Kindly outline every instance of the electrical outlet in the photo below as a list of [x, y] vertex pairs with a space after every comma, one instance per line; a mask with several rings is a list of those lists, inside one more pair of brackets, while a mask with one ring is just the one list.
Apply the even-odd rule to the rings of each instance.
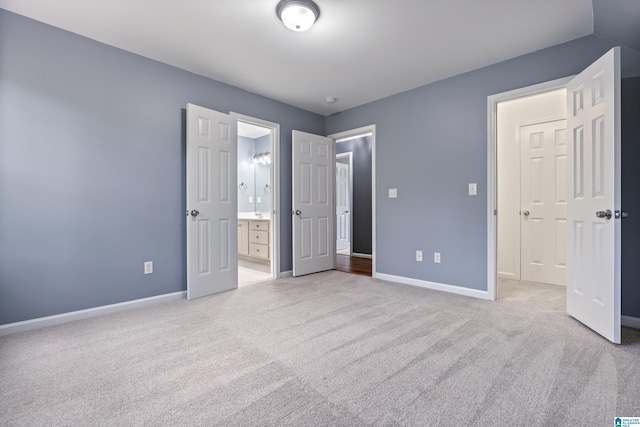
[[393, 188], [395, 189], [390, 189], [388, 190], [389, 196], [389, 198], [397, 198], [397, 189]]
[[440, 263], [441, 261], [441, 254], [439, 252], [435, 252], [434, 255], [434, 262], [436, 263]]
[[152, 274], [153, 272], [153, 262], [151, 261], [146, 261], [148, 262], [144, 262], [144, 274]]
[[259, 195], [257, 198], [257, 203], [260, 204], [261, 202], [261, 198]]
[[416, 253], [416, 261], [421, 262], [423, 261], [423, 252], [419, 250], [417, 250]]
[[249, 203], [253, 203], [253, 197], [251, 196], [250, 195], [248, 199]]
[[469, 183], [468, 188], [468, 194], [471, 195], [477, 195], [477, 183]]

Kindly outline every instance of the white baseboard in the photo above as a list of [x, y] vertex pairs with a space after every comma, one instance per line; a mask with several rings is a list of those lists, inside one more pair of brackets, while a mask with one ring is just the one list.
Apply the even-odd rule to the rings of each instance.
[[293, 273], [292, 270], [287, 271], [281, 272], [280, 273], [280, 278], [293, 277]]
[[621, 316], [621, 324], [624, 326], [630, 327], [631, 328], [640, 329], [640, 318], [628, 316]]
[[498, 272], [497, 275], [498, 278], [513, 280], [521, 280], [513, 273]]
[[376, 273], [374, 278], [382, 280], [415, 286], [435, 290], [486, 300], [491, 300], [487, 291], [483, 291], [461, 287], [416, 279], [380, 273]]
[[70, 312], [12, 323], [8, 324], [0, 325], [0, 336], [12, 334], [70, 322], [103, 315], [121, 311], [139, 308], [163, 302], [182, 299], [186, 298], [186, 290], [177, 292], [119, 303]]
[[368, 254], [357, 253], [353, 252], [351, 255], [352, 257], [356, 257], [363, 258], [372, 259], [372, 255]]

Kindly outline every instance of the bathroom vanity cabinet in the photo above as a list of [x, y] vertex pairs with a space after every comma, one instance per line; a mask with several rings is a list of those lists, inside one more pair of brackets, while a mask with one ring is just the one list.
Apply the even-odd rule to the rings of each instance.
[[270, 220], [251, 219], [253, 220], [238, 220], [238, 251], [239, 255], [243, 255], [259, 259], [266, 260], [270, 259], [269, 243], [270, 239]]

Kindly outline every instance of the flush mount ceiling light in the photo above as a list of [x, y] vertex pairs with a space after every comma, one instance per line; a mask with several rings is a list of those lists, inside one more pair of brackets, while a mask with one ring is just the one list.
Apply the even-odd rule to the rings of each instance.
[[279, 18], [284, 24], [288, 28], [294, 31], [306, 31], [313, 25], [320, 15], [320, 11], [317, 5], [312, 0], [281, 0], [276, 7], [276, 12]]

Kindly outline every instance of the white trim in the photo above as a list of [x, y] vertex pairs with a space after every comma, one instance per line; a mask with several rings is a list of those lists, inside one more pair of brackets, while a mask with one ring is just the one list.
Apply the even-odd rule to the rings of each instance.
[[270, 240], [271, 252], [270, 263], [272, 278], [277, 279], [281, 277], [280, 266], [281, 245], [280, 244], [280, 219], [279, 215], [280, 207], [280, 124], [230, 111], [230, 115], [240, 121], [271, 129], [271, 142], [270, 149], [272, 162], [270, 169], [270, 180], [271, 184], [270, 201]]
[[[350, 234], [349, 238], [349, 242], [348, 255], [352, 255], [353, 241], [353, 151], [348, 152], [336, 154], [336, 159], [348, 158], [349, 166], [349, 207], [350, 211], [349, 216], [350, 221], [349, 230]], [[337, 222], [336, 224], [336, 246], [337, 244]]]
[[369, 132], [366, 133], [362, 134], [354, 134], [347, 137], [343, 138], [336, 139], [336, 143], [346, 142], [353, 139], [362, 137], [363, 136], [367, 136], [372, 134]]
[[405, 277], [379, 273], [374, 277], [377, 279], [424, 288], [434, 290], [446, 292], [466, 296], [486, 300], [491, 300], [489, 292], [457, 286], [427, 281]]
[[487, 103], [487, 201], [487, 299], [496, 300], [497, 296], [497, 217], [496, 213], [497, 207], [497, 104], [500, 102], [559, 89], [564, 88], [573, 76], [559, 79], [488, 96]]
[[621, 318], [621, 322], [622, 326], [630, 327], [631, 328], [640, 329], [640, 318], [622, 315]]
[[376, 124], [370, 125], [342, 132], [332, 134], [328, 136], [336, 140], [343, 140], [347, 138], [358, 136], [362, 136], [367, 134], [371, 134], [372, 165], [372, 276], [376, 278], [376, 243], [377, 239], [376, 234], [376, 223], [377, 219], [376, 210]]
[[172, 293], [134, 300], [91, 308], [23, 321], [8, 324], [0, 325], [0, 336], [33, 330], [89, 318], [96, 317], [121, 311], [140, 308], [160, 303], [184, 299], [186, 298], [186, 290]]
[[282, 278], [293, 277], [293, 271], [291, 270], [287, 270], [289, 271], [280, 272], [280, 277], [278, 278]]
[[351, 255], [352, 257], [356, 257], [363, 258], [372, 259], [372, 255], [368, 254], [365, 254], [352, 252]]

